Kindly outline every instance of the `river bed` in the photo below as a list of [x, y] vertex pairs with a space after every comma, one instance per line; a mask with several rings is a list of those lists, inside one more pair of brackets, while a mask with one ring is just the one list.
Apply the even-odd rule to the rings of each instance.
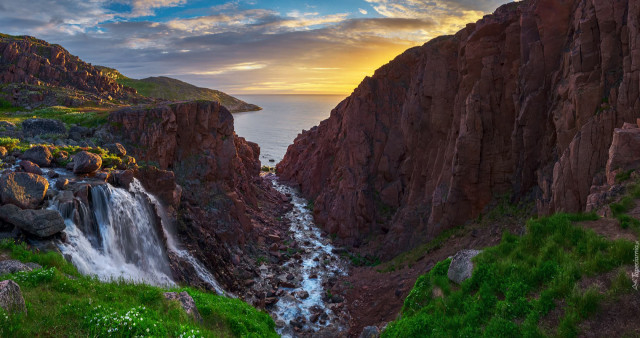
[[291, 198], [293, 208], [284, 216], [290, 223], [290, 235], [295, 243], [288, 243], [295, 248], [295, 253], [289, 259], [278, 265], [262, 264], [260, 268], [261, 279], [279, 282], [279, 295], [276, 303], [267, 308], [276, 322], [278, 333], [285, 337], [294, 337], [323, 335], [328, 336], [346, 331], [348, 323], [348, 315], [341, 296], [331, 294], [330, 287], [341, 280], [347, 274], [347, 262], [335, 253], [335, 249], [328, 238], [324, 237], [322, 231], [314, 224], [312, 212], [307, 206], [308, 201], [301, 197], [297, 190], [278, 181], [276, 177], [271, 175], [270, 178], [275, 189]]

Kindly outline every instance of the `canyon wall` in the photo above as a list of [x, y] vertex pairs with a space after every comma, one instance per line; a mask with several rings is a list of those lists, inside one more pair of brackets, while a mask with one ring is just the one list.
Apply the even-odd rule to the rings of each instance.
[[334, 109], [328, 119], [298, 136], [277, 168], [280, 177], [300, 184], [303, 194], [314, 200], [314, 214], [320, 225], [348, 243], [356, 246], [376, 236], [382, 237], [382, 254], [391, 255], [431, 239], [445, 229], [459, 225], [481, 214], [495, 197], [509, 194], [513, 202], [524, 198], [535, 200], [539, 213], [584, 210], [594, 174], [604, 169], [614, 128], [639, 117], [640, 59], [640, 0], [534, 0], [507, 4], [452, 36], [441, 37], [407, 51], [365, 79], [354, 92]]

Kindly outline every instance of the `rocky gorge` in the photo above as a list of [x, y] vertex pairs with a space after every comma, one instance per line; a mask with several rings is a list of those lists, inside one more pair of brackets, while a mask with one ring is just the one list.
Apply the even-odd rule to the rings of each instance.
[[337, 234], [347, 244], [359, 246], [376, 237], [373, 248], [381, 248], [386, 258], [434, 238], [444, 230], [478, 217], [497, 196], [508, 194], [512, 201], [534, 200], [541, 215], [561, 211], [584, 211], [594, 175], [605, 168], [614, 128], [635, 121], [640, 103], [638, 88], [638, 3], [634, 1], [538, 1], [518, 2], [505, 5], [454, 35], [441, 37], [409, 50], [378, 70], [332, 111], [330, 118], [298, 137], [276, 170], [281, 177], [299, 184], [305, 196], [313, 200], [315, 218], [328, 232]]
[[[0, 189], [0, 277], [0, 311], [27, 314], [11, 318], [26, 328], [42, 305], [56, 302], [37, 298], [54, 291], [60, 300], [81, 296], [56, 308], [56, 317], [76, 321], [86, 335], [107, 336], [92, 319], [126, 316], [149, 307], [177, 322], [175, 333], [157, 331], [156, 336], [179, 336], [193, 327], [208, 331], [202, 336], [393, 337], [459, 334], [495, 336], [575, 336], [574, 332], [616, 336], [640, 331], [635, 319], [640, 302], [630, 290], [631, 246], [640, 233], [640, 121], [639, 1], [631, 0], [531, 0], [507, 4], [451, 36], [440, 37], [404, 52], [365, 80], [317, 126], [300, 134], [275, 169], [260, 165], [260, 146], [236, 134], [233, 115], [222, 103], [210, 101], [169, 101], [143, 97], [100, 68], [93, 67], [59, 47], [31, 37], [0, 36]], [[100, 310], [90, 302], [95, 298], [110, 305], [118, 296], [130, 302], [122, 309]], [[13, 323], [0, 317], [0, 336]]]

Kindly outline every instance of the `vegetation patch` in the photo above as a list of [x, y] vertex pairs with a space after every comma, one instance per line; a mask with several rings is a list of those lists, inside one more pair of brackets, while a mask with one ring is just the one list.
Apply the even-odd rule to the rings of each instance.
[[5, 109], [0, 109], [0, 120], [5, 120], [13, 123], [18, 124], [27, 119], [32, 118], [42, 118], [59, 120], [68, 125], [75, 124], [86, 127], [94, 128], [102, 125], [106, 123], [109, 115], [109, 110], [100, 110], [97, 108], [91, 108], [89, 111], [88, 108], [70, 108], [62, 106], [54, 106], [25, 112], [19, 111], [15, 108]]
[[[16, 244], [11, 241], [2, 241], [0, 245], [0, 250], [23, 262], [35, 262], [42, 265], [43, 269], [6, 275], [2, 279], [11, 279], [20, 285], [27, 307], [27, 314], [10, 314], [0, 311], [0, 336], [15, 337], [53, 336], [64, 337], [78, 336], [93, 337], [224, 337], [230, 336], [247, 337], [277, 337], [274, 323], [268, 314], [259, 311], [244, 302], [189, 288], [165, 289], [121, 280], [106, 282], [90, 277], [80, 275], [75, 268], [56, 252], [41, 253], [30, 250], [25, 244]], [[167, 291], [188, 292], [194, 300], [203, 319], [200, 323], [188, 316], [178, 303], [165, 300], [162, 294]]]
[[[577, 285], [581, 278], [606, 273], [626, 264], [631, 264], [634, 258], [633, 243], [625, 240], [609, 241], [593, 232], [574, 226], [573, 222], [599, 219], [595, 214], [557, 214], [546, 218], [532, 219], [527, 222], [527, 233], [521, 237], [505, 233], [499, 245], [486, 249], [474, 259], [475, 265], [473, 276], [458, 286], [450, 282], [447, 276], [449, 260], [441, 261], [428, 273], [419, 277], [404, 304], [401, 319], [390, 323], [382, 337], [414, 337], [423, 336], [446, 337], [543, 337], [549, 335], [558, 335], [564, 337], [574, 337], [578, 335], [578, 324], [595, 312], [603, 298], [612, 297], [613, 292], [601, 293], [594, 289], [581, 290]], [[566, 305], [556, 332], [549, 332], [541, 323], [541, 319], [561, 303]], [[632, 292], [629, 287], [622, 292]], [[628, 286], [628, 282], [617, 283]]]

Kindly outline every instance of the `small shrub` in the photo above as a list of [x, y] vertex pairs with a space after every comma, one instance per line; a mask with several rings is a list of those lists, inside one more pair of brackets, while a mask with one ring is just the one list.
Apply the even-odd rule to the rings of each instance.
[[20, 140], [15, 138], [7, 137], [0, 137], [0, 146], [4, 147], [8, 150], [10, 151], [17, 146], [20, 142]]

